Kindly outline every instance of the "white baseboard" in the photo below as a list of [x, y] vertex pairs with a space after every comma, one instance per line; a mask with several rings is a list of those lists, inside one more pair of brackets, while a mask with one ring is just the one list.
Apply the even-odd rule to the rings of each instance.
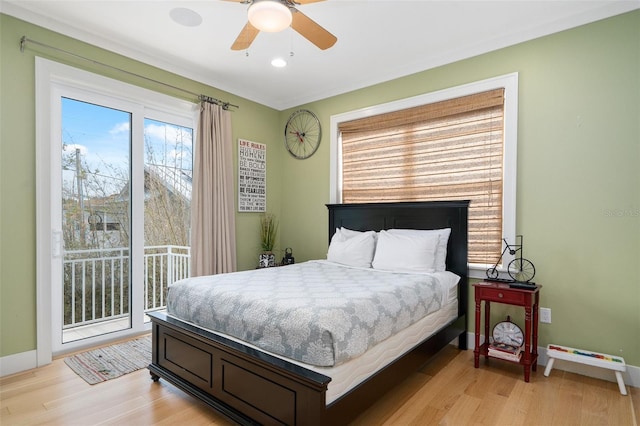
[[[0, 358], [0, 377], [35, 368], [38, 366], [37, 361], [37, 351], [34, 350], [7, 356]], [[615, 374], [610, 370], [600, 368], [566, 361], [557, 359], [554, 364], [554, 370], [561, 370], [609, 381], [616, 382]], [[627, 371], [622, 373], [626, 385], [640, 388], [640, 367], [627, 364]], [[546, 352], [546, 347], [538, 347], [539, 356], [538, 361], [538, 366], [546, 366], [548, 359]], [[473, 350], [475, 343], [474, 333], [467, 333], [467, 347], [471, 350]], [[542, 371], [538, 370], [542, 378]], [[552, 369], [550, 374], [554, 374]]]
[[[553, 366], [553, 370], [550, 372], [550, 376], [554, 374], [554, 370], [561, 370], [582, 375], [612, 382], [616, 382], [616, 378], [614, 372], [610, 370], [578, 363], [556, 359]], [[640, 388], [640, 367], [627, 364], [627, 371], [622, 373], [623, 378], [626, 385]], [[538, 347], [538, 366], [546, 366], [548, 360], [546, 347]], [[475, 345], [475, 337], [474, 333], [467, 333], [467, 346], [469, 350], [473, 350]], [[538, 369], [538, 373], [540, 377], [545, 378], [543, 374], [544, 370]], [[484, 341], [484, 337], [481, 335], [481, 341]]]
[[37, 360], [37, 351], [35, 350], [34, 350], [6, 356], [0, 358], [0, 378], [11, 374], [13, 374], [38, 367]]

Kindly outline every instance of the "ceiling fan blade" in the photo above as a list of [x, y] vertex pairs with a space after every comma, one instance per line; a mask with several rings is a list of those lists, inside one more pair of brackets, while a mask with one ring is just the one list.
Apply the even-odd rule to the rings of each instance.
[[235, 40], [231, 47], [232, 50], [243, 50], [248, 48], [252, 43], [260, 31], [254, 27], [249, 21], [247, 23]]
[[295, 8], [292, 8], [292, 18], [293, 16], [291, 27], [300, 34], [321, 49], [325, 50], [331, 47], [336, 43], [337, 39], [336, 37], [314, 21]]

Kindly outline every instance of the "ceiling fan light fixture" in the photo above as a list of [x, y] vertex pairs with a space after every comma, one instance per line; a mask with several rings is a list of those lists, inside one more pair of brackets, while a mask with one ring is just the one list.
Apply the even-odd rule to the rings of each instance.
[[271, 0], [254, 0], [248, 10], [248, 20], [257, 30], [268, 32], [278, 32], [283, 30], [290, 26], [292, 21], [292, 14], [289, 8], [279, 1]]

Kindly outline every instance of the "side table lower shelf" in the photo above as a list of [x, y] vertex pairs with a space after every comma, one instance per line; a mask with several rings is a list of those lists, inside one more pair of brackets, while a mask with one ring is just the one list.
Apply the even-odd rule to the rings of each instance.
[[477, 354], [474, 353], [475, 357], [475, 367], [478, 368], [479, 366], [479, 357], [483, 356], [487, 359], [494, 359], [524, 366], [531, 366], [532, 371], [537, 371], [537, 364], [538, 354], [531, 352], [528, 362], [523, 352], [519, 361], [513, 361], [511, 360], [493, 356], [488, 354], [488, 350], [489, 344], [484, 342], [479, 348]]

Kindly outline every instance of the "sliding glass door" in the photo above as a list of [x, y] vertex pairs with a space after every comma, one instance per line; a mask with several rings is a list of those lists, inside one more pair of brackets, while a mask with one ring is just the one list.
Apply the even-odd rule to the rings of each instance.
[[[49, 138], [38, 137], [41, 170], [38, 177], [39, 312], [51, 312], [38, 317], [39, 330], [46, 326], [50, 331], [39, 333], [39, 347], [43, 347], [41, 340], [50, 338], [51, 354], [61, 353], [142, 332], [149, 328], [145, 312], [165, 308], [168, 284], [190, 275], [190, 255], [189, 240], [195, 108], [192, 104], [68, 67], [46, 61], [46, 67], [63, 75], [55, 79], [50, 71], [46, 96], [49, 108], [42, 107], [39, 122], [48, 132]], [[49, 295], [49, 308], [41, 309], [44, 295]]]

